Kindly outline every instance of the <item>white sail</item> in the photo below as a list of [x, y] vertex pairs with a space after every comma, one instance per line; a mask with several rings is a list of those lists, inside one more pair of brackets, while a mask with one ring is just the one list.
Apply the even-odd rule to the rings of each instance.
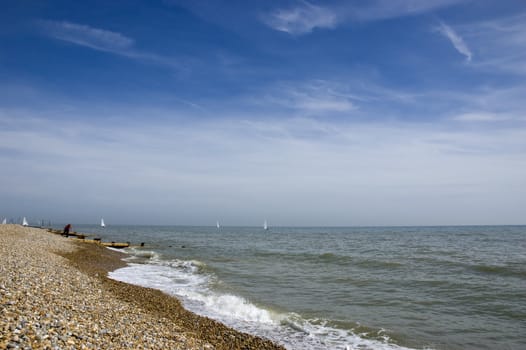
[[101, 222], [100, 225], [101, 227], [105, 227], [106, 226], [104, 222], [104, 220], [105, 219], [101, 218]]
[[219, 230], [220, 226], [219, 221], [216, 221], [216, 226]]
[[7, 224], [7, 218], [4, 218], [2, 222], [2, 224]]
[[22, 225], [25, 226], [29, 226], [28, 221], [27, 223], [26, 217], [23, 217], [23, 220]]
[[264, 230], [268, 230], [268, 227], [267, 222], [265, 219], [263, 226]]

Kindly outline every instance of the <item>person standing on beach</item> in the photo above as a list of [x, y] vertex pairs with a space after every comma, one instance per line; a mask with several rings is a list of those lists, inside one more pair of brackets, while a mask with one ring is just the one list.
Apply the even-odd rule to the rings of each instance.
[[63, 233], [63, 235], [68, 236], [69, 234], [69, 232], [71, 228], [71, 224], [67, 224], [64, 228]]

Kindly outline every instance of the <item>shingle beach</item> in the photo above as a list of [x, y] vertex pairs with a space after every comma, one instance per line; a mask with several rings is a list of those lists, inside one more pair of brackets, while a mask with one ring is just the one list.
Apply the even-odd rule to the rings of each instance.
[[235, 331], [213, 320], [196, 315], [184, 309], [178, 300], [159, 291], [118, 282], [107, 278], [107, 272], [124, 265], [121, 254], [95, 244], [85, 243], [50, 233], [45, 230], [14, 225], [0, 225], [0, 349], [229, 349], [285, 349], [269, 341]]

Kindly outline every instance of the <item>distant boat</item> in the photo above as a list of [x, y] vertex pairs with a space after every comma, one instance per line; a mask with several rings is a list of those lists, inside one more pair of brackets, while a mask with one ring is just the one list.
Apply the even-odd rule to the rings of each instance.
[[269, 230], [268, 229], [267, 221], [265, 220], [263, 225], [263, 229], [265, 230]]
[[219, 221], [216, 221], [216, 226], [218, 230], [220, 227]]
[[2, 224], [7, 224], [7, 218], [4, 218], [2, 222]]
[[23, 217], [22, 227], [23, 226], [29, 226], [28, 221], [27, 223], [26, 217]]
[[104, 224], [104, 220], [105, 219], [101, 218], [101, 222], [100, 225], [102, 228], [106, 227], [105, 222]]

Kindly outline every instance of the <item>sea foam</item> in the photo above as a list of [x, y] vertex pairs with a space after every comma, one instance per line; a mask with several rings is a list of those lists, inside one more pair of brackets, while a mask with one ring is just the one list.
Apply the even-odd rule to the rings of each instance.
[[[399, 350], [408, 349], [389, 343], [387, 336], [384, 342], [374, 339], [367, 339], [365, 335], [355, 334], [351, 331], [334, 328], [319, 320], [308, 320], [295, 313], [281, 313], [258, 306], [247, 299], [230, 293], [223, 293], [215, 291], [210, 288], [211, 282], [215, 278], [210, 273], [203, 273], [204, 263], [193, 260], [186, 261], [177, 259], [165, 260], [157, 253], [146, 251], [128, 251], [131, 255], [128, 266], [109, 273], [110, 278], [128, 283], [160, 290], [170, 295], [178, 297], [189, 310], [201, 315], [216, 319], [235, 329], [268, 338], [284, 346], [288, 349], [306, 349], [310, 350], [333, 349], [363, 349], [386, 350]], [[143, 263], [134, 263], [130, 261], [140, 261]]]

